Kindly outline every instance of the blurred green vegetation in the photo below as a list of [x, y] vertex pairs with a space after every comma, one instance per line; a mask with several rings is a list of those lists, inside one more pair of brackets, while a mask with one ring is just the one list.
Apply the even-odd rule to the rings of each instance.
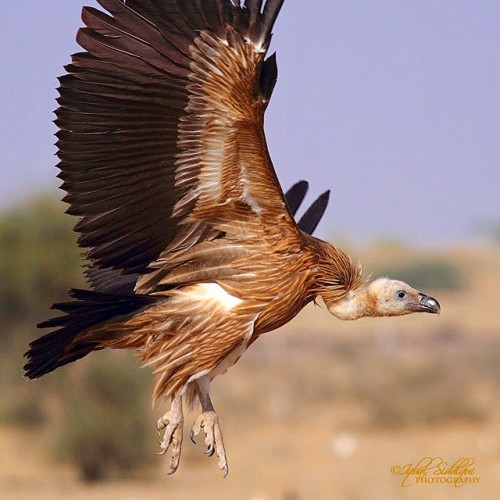
[[393, 267], [385, 266], [373, 274], [376, 276], [383, 276], [396, 277], [400, 280], [410, 284], [415, 288], [421, 290], [456, 290], [460, 288], [462, 284], [460, 270], [453, 264], [439, 260], [427, 260], [416, 262], [403, 266], [395, 266]]
[[28, 428], [39, 427], [46, 423], [48, 419], [43, 405], [40, 399], [33, 397], [26, 397], [23, 390], [22, 396], [9, 401], [9, 405], [5, 405], [3, 410], [0, 414], [0, 424], [11, 426], [28, 427]]
[[21, 204], [13, 207], [0, 214], [0, 316], [2, 320], [2, 348], [0, 352], [0, 379], [6, 396], [0, 400], [0, 419], [16, 424], [31, 421], [41, 423], [45, 418], [40, 416], [36, 418], [32, 415], [41, 413], [40, 408], [34, 409], [35, 403], [30, 402], [27, 395], [33, 387], [33, 383], [28, 384], [22, 379], [23, 354], [27, 349], [29, 342], [41, 334], [36, 328], [36, 323], [51, 316], [49, 308], [53, 302], [65, 299], [67, 289], [71, 286], [80, 286], [83, 282], [81, 267], [82, 263], [76, 243], [76, 235], [72, 230], [73, 220], [64, 214], [64, 205], [51, 197], [47, 196], [40, 196]]
[[0, 216], [0, 312], [7, 334], [13, 334], [17, 329], [19, 323], [31, 322], [47, 313], [47, 306], [64, 297], [68, 286], [78, 286], [82, 284], [81, 260], [76, 242], [76, 235], [71, 229], [74, 219], [63, 214], [64, 208], [63, 204], [49, 197], [38, 197], [27, 204], [11, 209]]
[[128, 352], [123, 357], [112, 353], [100, 353], [93, 363], [88, 364], [79, 379], [78, 391], [72, 391], [66, 399], [61, 424], [56, 437], [57, 457], [77, 465], [82, 479], [89, 482], [100, 480], [147, 465], [154, 455], [153, 445], [155, 441], [148, 413], [150, 391], [146, 389], [149, 385], [148, 373], [141, 371]]
[[24, 204], [12, 208], [0, 215], [0, 316], [2, 320], [2, 348], [0, 352], [0, 380], [3, 396], [0, 400], [0, 424], [12, 426], [35, 427], [47, 434], [47, 453], [76, 466], [82, 478], [87, 481], [104, 479], [121, 471], [128, 471], [147, 462], [146, 457], [155, 456], [149, 446], [156, 443], [152, 435], [146, 437], [146, 429], [152, 428], [149, 400], [150, 390], [150, 375], [145, 371], [139, 370], [130, 353], [98, 353], [79, 363], [79, 368], [65, 367], [39, 381], [26, 381], [22, 376], [23, 354], [28, 348], [28, 343], [45, 332], [36, 329], [35, 324], [54, 315], [48, 308], [56, 301], [66, 300], [69, 287], [85, 287], [82, 270], [83, 261], [76, 243], [77, 235], [71, 230], [76, 220], [64, 214], [64, 205], [50, 196], [40, 196]]

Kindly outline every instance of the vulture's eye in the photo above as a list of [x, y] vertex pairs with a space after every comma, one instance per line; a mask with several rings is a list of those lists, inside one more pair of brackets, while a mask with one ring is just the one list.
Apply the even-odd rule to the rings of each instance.
[[397, 298], [403, 300], [401, 299], [405, 299], [407, 297], [407, 293], [405, 291], [401, 290], [399, 290], [396, 294]]

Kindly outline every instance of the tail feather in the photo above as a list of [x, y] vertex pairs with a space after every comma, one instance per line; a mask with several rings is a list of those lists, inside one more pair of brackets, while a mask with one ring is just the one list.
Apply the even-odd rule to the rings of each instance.
[[30, 343], [30, 350], [24, 354], [28, 361], [24, 367], [25, 375], [31, 379], [37, 378], [66, 364], [80, 359], [92, 351], [101, 349], [99, 340], [89, 340], [83, 337], [79, 342], [78, 335], [92, 327], [118, 316], [130, 314], [157, 301], [154, 297], [142, 295], [119, 295], [95, 292], [86, 290], [72, 289], [68, 294], [75, 300], [68, 302], [54, 304], [52, 307], [66, 314], [53, 318], [36, 325], [40, 328], [58, 328]]

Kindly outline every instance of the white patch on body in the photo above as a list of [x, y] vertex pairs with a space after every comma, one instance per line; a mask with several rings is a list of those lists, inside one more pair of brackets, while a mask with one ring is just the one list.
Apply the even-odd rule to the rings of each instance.
[[232, 309], [243, 302], [243, 300], [230, 294], [219, 285], [215, 283], [200, 283], [191, 288], [187, 293], [189, 297], [195, 300], [206, 301], [214, 301], [228, 311]]
[[248, 342], [244, 342], [238, 347], [229, 353], [221, 362], [217, 367], [210, 372], [210, 378], [213, 379], [219, 375], [223, 374], [232, 366], [236, 363], [241, 356], [246, 350], [248, 346]]
[[202, 377], [203, 377], [208, 374], [209, 371], [207, 370], [203, 370], [201, 371], [196, 373], [189, 378], [185, 386], [184, 385], [184, 390], [189, 384], [189, 383]]

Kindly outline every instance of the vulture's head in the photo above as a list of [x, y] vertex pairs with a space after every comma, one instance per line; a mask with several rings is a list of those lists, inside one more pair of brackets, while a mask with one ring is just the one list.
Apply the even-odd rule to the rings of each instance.
[[368, 316], [374, 317], [387, 316], [399, 316], [419, 312], [425, 312], [435, 314], [440, 314], [440, 306], [437, 300], [414, 289], [404, 282], [387, 278], [379, 278], [363, 288], [351, 291], [341, 300], [329, 303], [325, 300], [327, 306], [330, 312], [341, 320], [352, 320]]

